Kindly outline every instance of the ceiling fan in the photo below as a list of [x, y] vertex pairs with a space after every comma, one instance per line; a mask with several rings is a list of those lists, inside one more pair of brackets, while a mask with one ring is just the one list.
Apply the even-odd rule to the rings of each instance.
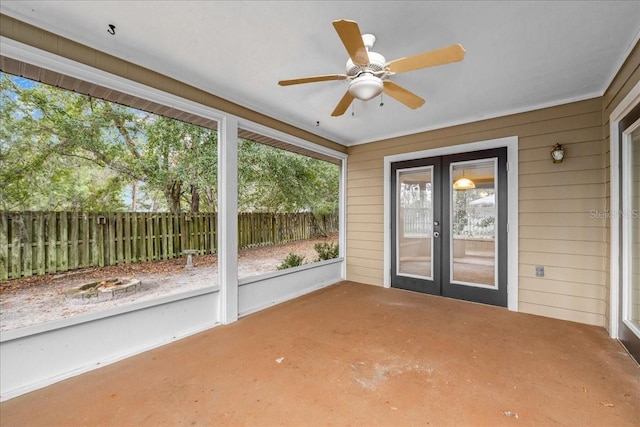
[[402, 58], [387, 62], [381, 54], [370, 51], [375, 41], [375, 36], [371, 34], [361, 34], [358, 24], [354, 21], [346, 20], [335, 20], [333, 24], [349, 55], [345, 74], [337, 74], [323, 75], [279, 81], [279, 85], [284, 86], [316, 82], [336, 80], [350, 80], [348, 90], [333, 111], [332, 116], [338, 116], [343, 115], [354, 99], [369, 100], [383, 92], [410, 108], [415, 109], [421, 107], [426, 101], [387, 78], [396, 74], [433, 66], [456, 62], [463, 60], [465, 53], [464, 48], [458, 44], [412, 56]]

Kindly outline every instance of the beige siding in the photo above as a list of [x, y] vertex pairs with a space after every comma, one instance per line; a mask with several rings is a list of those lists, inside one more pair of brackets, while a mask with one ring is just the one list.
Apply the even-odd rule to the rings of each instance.
[[[348, 208], [355, 210], [348, 216], [347, 229], [359, 233], [347, 237], [347, 273], [349, 279], [376, 285], [383, 284], [383, 156], [516, 135], [519, 139], [519, 234], [519, 310], [526, 312], [603, 326], [605, 319], [606, 287], [606, 232], [604, 220], [590, 213], [605, 209], [605, 185], [604, 150], [602, 134], [602, 98], [597, 98], [570, 104], [357, 146], [349, 148], [348, 193]], [[562, 164], [553, 164], [548, 151], [557, 141], [566, 147], [567, 157]], [[539, 278], [534, 275], [536, 265], [545, 265], [545, 277]]]

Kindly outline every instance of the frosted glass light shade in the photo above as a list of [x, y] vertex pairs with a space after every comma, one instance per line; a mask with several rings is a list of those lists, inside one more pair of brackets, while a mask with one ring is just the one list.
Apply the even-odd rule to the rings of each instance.
[[381, 93], [383, 88], [383, 83], [381, 79], [369, 73], [364, 73], [351, 81], [348, 91], [355, 98], [366, 101], [373, 98]]

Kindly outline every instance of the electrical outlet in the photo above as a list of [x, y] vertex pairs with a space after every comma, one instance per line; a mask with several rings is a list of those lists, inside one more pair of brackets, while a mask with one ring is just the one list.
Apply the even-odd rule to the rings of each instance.
[[544, 277], [544, 266], [536, 266], [535, 269], [535, 273], [536, 277]]

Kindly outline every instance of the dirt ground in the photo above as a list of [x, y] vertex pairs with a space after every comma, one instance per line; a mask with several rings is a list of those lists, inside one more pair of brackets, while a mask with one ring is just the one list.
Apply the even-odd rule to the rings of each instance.
[[[36, 276], [0, 282], [0, 331], [7, 331], [82, 314], [90, 313], [200, 288], [217, 285], [217, 255], [197, 255], [193, 257], [194, 268], [185, 269], [186, 258], [78, 270], [61, 274]], [[326, 238], [312, 239], [286, 244], [245, 249], [239, 252], [238, 271], [240, 279], [276, 271], [279, 264], [291, 253], [305, 256], [304, 263], [313, 261], [318, 257], [313, 245], [319, 242], [330, 242], [337, 243], [338, 235], [333, 235]], [[142, 281], [136, 290], [120, 296], [103, 300], [75, 298], [64, 295], [71, 288], [93, 282], [111, 278], [133, 278]]]

